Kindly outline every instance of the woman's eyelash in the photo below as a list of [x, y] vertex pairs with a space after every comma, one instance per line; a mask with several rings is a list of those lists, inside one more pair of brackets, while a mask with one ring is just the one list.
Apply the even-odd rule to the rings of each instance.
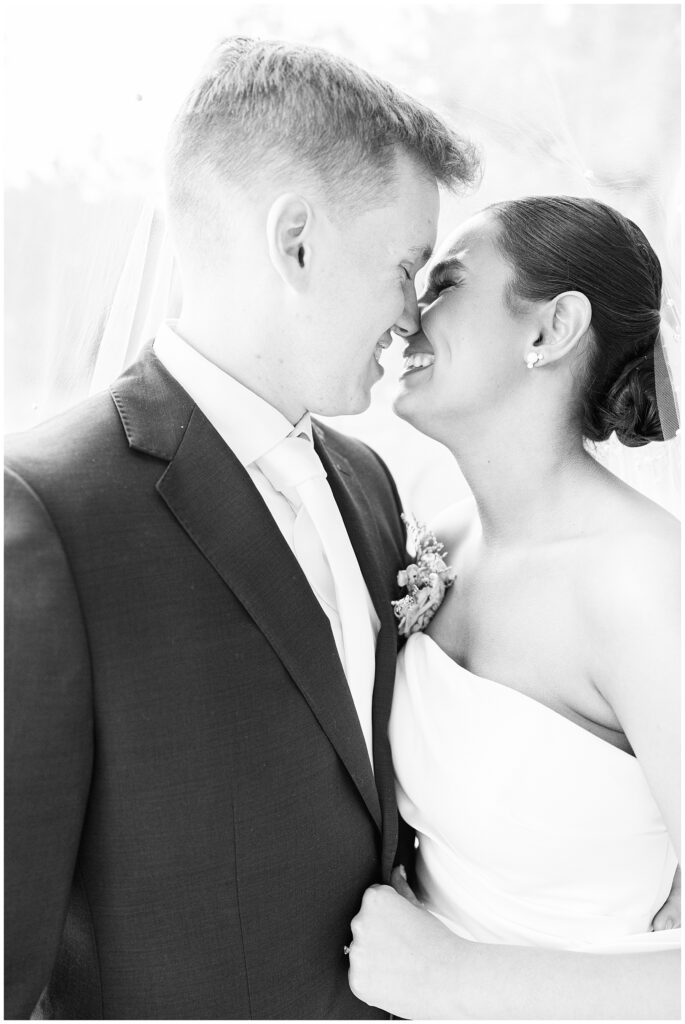
[[439, 277], [431, 279], [428, 285], [427, 292], [434, 294], [438, 294], [443, 290], [449, 287], [457, 287], [461, 285], [464, 279], [456, 275], [445, 278]]

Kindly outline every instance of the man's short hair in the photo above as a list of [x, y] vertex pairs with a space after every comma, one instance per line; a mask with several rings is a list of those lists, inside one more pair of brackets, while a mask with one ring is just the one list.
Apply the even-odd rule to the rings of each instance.
[[283, 181], [293, 168], [320, 189], [326, 201], [348, 211], [374, 207], [393, 181], [398, 148], [409, 155], [442, 185], [451, 190], [472, 183], [480, 169], [474, 145], [456, 134], [436, 113], [385, 81], [369, 73], [345, 59], [315, 47], [232, 36], [217, 46], [203, 75], [188, 96], [172, 125], [167, 152], [167, 183], [170, 212], [193, 219], [211, 216], [208, 185], [224, 184], [248, 191], [264, 180]]

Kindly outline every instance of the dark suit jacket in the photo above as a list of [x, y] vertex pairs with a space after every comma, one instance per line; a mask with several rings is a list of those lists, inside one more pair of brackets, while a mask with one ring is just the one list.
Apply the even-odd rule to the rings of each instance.
[[375, 779], [327, 619], [249, 476], [198, 408], [149, 351], [105, 393], [37, 429], [9, 440], [6, 506], [6, 1016], [55, 1019], [365, 1018], [387, 1016], [358, 1002], [349, 989], [343, 948], [365, 887], [389, 877], [397, 841], [397, 816], [387, 735], [396, 653], [396, 628], [390, 604], [405, 551], [398, 496], [385, 466], [368, 447], [316, 424], [315, 440], [380, 619], [373, 709]]

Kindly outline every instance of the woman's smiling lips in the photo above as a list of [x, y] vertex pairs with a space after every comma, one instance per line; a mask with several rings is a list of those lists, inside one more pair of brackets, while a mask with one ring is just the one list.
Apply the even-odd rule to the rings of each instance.
[[404, 352], [404, 360], [403, 369], [400, 379], [402, 379], [408, 375], [420, 372], [432, 366], [435, 361], [435, 356], [427, 341], [423, 338], [419, 344], [410, 344]]

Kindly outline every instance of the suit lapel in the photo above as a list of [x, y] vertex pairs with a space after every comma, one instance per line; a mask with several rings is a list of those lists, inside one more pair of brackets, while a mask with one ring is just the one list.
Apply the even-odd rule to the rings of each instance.
[[303, 695], [348, 770], [376, 823], [380, 826], [380, 808], [363, 736], [337, 651], [328, 620], [314, 596], [299, 565], [246, 471], [201, 412], [195, 407], [177, 451], [156, 488], [182, 527], [229, 587], [267, 639]]
[[375, 682], [373, 700], [373, 737], [375, 781], [380, 800], [383, 823], [383, 875], [388, 880], [397, 843], [397, 813], [393, 771], [388, 734], [388, 725], [392, 700], [397, 654], [397, 627], [379, 559], [381, 555], [381, 541], [376, 525], [377, 510], [372, 509], [364, 492], [347, 460], [326, 445], [321, 429], [314, 423], [315, 446], [327, 472], [330, 483], [380, 622], [380, 628], [377, 640]]
[[359, 722], [328, 622], [301, 569], [246, 471], [184, 390], [157, 359], [149, 343], [138, 360], [110, 389], [130, 446], [169, 463], [156, 488], [188, 536], [201, 551], [254, 620], [286, 668], [348, 770], [376, 824], [383, 827], [384, 876], [394, 853], [397, 822], [387, 729], [396, 660], [396, 627], [379, 563], [380, 542], [373, 512], [345, 457], [328, 450], [319, 427], [314, 423], [315, 446], [322, 460], [380, 621], [373, 706], [375, 784]]

